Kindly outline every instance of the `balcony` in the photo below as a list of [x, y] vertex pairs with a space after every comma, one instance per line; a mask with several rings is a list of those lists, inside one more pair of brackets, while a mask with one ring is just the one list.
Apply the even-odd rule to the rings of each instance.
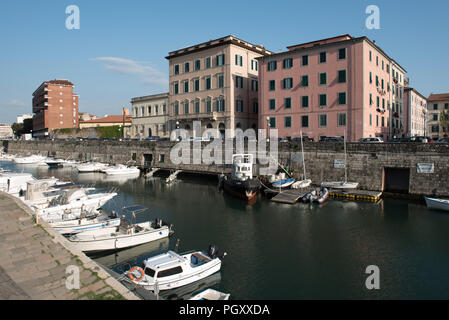
[[219, 117], [228, 116], [230, 115], [229, 112], [210, 112], [208, 113], [196, 113], [182, 114], [174, 115], [170, 116], [171, 120], [194, 120], [198, 119], [199, 120], [204, 119], [217, 120]]

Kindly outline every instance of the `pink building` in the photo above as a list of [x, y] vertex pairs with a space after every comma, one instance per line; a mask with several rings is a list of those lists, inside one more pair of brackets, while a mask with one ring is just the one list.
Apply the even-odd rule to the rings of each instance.
[[[303, 135], [318, 141], [322, 136], [343, 136], [346, 130], [347, 141], [354, 141], [367, 137], [380, 137], [388, 139], [403, 129], [403, 91], [406, 80], [406, 71], [373, 42], [366, 37], [353, 38], [349, 34], [288, 47], [288, 51], [258, 58], [260, 64], [259, 73], [259, 128], [278, 128], [279, 137], [299, 137], [302, 130]], [[392, 110], [398, 110], [397, 121], [392, 120]]]
[[404, 91], [404, 109], [405, 117], [404, 126], [406, 137], [422, 136], [426, 135], [426, 127], [427, 99], [414, 88], [406, 87]]

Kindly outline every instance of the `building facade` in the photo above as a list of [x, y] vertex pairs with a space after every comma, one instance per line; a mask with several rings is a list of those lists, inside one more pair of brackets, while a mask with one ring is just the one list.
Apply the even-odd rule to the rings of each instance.
[[208, 129], [215, 129], [223, 135], [225, 129], [229, 129], [233, 137], [235, 127], [244, 130], [251, 128], [257, 129], [258, 119], [258, 62], [256, 58], [272, 54], [262, 46], [249, 43], [232, 36], [228, 36], [171, 52], [166, 58], [169, 62], [169, 127], [171, 131], [177, 128], [186, 129], [193, 135], [193, 121], [201, 121], [201, 131]]
[[130, 134], [131, 138], [135, 138], [142, 139], [154, 136], [157, 136], [163, 138], [169, 137], [170, 133], [168, 127], [168, 93], [161, 93], [147, 96], [132, 98], [131, 102], [132, 118], [132, 125], [130, 129]]
[[105, 127], [117, 126], [121, 127], [123, 126], [127, 131], [127, 127], [130, 127], [132, 122], [131, 120], [131, 116], [129, 114], [125, 113], [126, 114], [118, 115], [106, 115], [105, 117], [92, 119], [93, 120], [80, 121], [79, 126], [80, 129], [86, 128]]
[[23, 124], [24, 122], [24, 120], [31, 119], [33, 119], [33, 115], [31, 114], [25, 114], [17, 116], [17, 120], [16, 123]]
[[404, 130], [407, 137], [422, 136], [426, 135], [427, 104], [427, 98], [426, 98], [416, 90], [414, 88], [406, 87], [404, 90], [404, 111], [405, 115], [404, 122]]
[[[348, 34], [331, 38], [287, 47], [288, 51], [259, 58], [259, 128], [276, 128], [280, 137], [292, 138], [299, 137], [301, 133], [317, 141], [324, 136], [342, 136], [346, 134], [348, 141], [356, 141], [361, 138], [372, 137], [381, 137], [387, 140], [394, 135], [393, 124], [401, 128], [399, 115], [403, 113], [403, 90], [406, 79], [406, 71], [372, 41], [365, 37], [353, 38]], [[392, 112], [398, 110], [398, 121], [393, 121]]]
[[12, 128], [10, 124], [0, 124], [0, 138], [11, 137], [15, 136], [14, 135]]
[[441, 121], [444, 114], [449, 114], [449, 93], [444, 93], [442, 94], [431, 94], [428, 98], [428, 114], [427, 131], [429, 136], [434, 139], [438, 139], [443, 137], [447, 137], [449, 133], [447, 129], [442, 125]]
[[65, 128], [78, 128], [79, 95], [73, 93], [74, 84], [67, 80], [57, 79], [55, 80], [47, 81], [43, 82], [33, 94], [33, 135], [35, 137], [41, 137], [48, 136], [50, 130]]

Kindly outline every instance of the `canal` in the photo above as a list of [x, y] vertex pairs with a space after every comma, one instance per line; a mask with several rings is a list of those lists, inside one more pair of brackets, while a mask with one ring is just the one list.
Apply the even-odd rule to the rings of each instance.
[[[189, 293], [208, 286], [230, 294], [233, 300], [248, 299], [449, 299], [449, 215], [442, 212], [428, 210], [424, 204], [403, 200], [383, 199], [378, 204], [337, 200], [329, 200], [322, 205], [297, 204], [287, 205], [273, 203], [261, 197], [252, 205], [218, 191], [216, 177], [180, 176], [177, 182], [167, 185], [163, 177], [127, 179], [119, 178], [111, 179], [102, 174], [79, 174], [69, 168], [50, 170], [45, 167], [18, 165], [8, 162], [0, 162], [0, 166], [7, 170], [29, 172], [38, 178], [51, 176], [108, 190], [116, 189], [119, 195], [105, 206], [104, 210], [121, 212], [121, 208], [135, 204], [144, 205], [150, 208], [148, 213], [136, 216], [136, 221], [159, 218], [174, 224], [175, 234], [168, 240], [153, 243], [112, 254], [93, 257], [99, 262], [120, 273], [131, 265], [140, 265], [143, 259], [173, 248], [179, 238], [179, 252], [206, 248], [212, 243], [227, 253], [220, 273], [195, 286], [168, 293], [164, 298], [189, 298]], [[377, 265], [380, 270], [380, 290], [368, 290], [364, 284], [368, 276], [365, 272], [369, 265]]]

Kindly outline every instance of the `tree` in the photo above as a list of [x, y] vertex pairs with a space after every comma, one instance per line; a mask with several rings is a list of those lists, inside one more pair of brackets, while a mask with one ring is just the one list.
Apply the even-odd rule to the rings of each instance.
[[23, 123], [14, 123], [11, 125], [11, 129], [13, 130], [14, 135], [19, 136], [21, 136], [23, 131], [24, 127]]
[[440, 115], [440, 124], [443, 130], [443, 132], [446, 136], [448, 132], [449, 134], [449, 112], [445, 111], [442, 111]]

